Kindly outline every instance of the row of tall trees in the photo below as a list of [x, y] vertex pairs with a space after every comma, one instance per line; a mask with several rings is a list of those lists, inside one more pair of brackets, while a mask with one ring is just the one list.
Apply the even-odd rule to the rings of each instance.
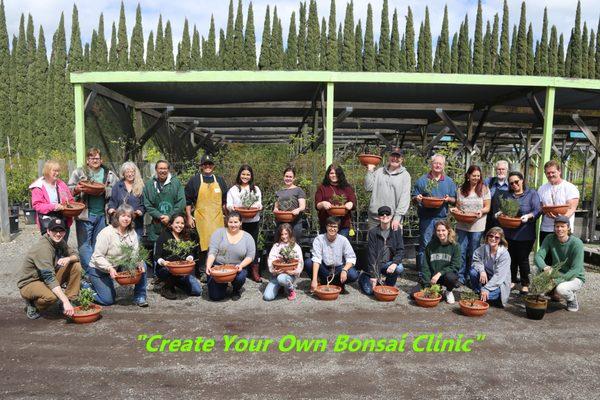
[[[72, 142], [73, 120], [72, 88], [68, 81], [69, 72], [76, 71], [154, 70], [309, 70], [438, 72], [443, 73], [565, 76], [600, 79], [600, 20], [596, 32], [581, 21], [581, 5], [577, 4], [574, 23], [567, 43], [554, 24], [550, 26], [544, 9], [541, 35], [534, 34], [532, 24], [527, 18], [526, 2], [522, 3], [517, 24], [511, 26], [509, 8], [505, 0], [502, 15], [495, 14], [491, 20], [484, 21], [480, 0], [475, 17], [475, 31], [471, 34], [468, 14], [464, 17], [458, 32], [449, 32], [448, 10], [445, 6], [441, 31], [434, 48], [429, 11], [426, 7], [424, 20], [417, 25], [410, 6], [405, 12], [404, 31], [400, 31], [400, 16], [397, 8], [390, 12], [388, 0], [383, 1], [379, 39], [374, 36], [373, 9], [369, 3], [365, 23], [355, 19], [353, 1], [345, 4], [344, 21], [336, 21], [336, 1], [331, 0], [329, 18], [319, 17], [316, 0], [301, 0], [298, 11], [289, 15], [289, 28], [285, 42], [282, 21], [276, 6], [266, 8], [260, 49], [257, 53], [252, 2], [245, 11], [241, 0], [236, 5], [230, 0], [227, 26], [218, 30], [212, 17], [205, 37], [197, 27], [184, 20], [182, 39], [174, 43], [171, 22], [159, 19], [156, 29], [144, 34], [141, 6], [137, 6], [135, 22], [130, 38], [127, 32], [127, 23], [122, 3], [118, 22], [106, 27], [102, 13], [88, 43], [82, 43], [77, 6], [72, 9], [72, 26], [68, 43], [63, 14], [54, 34], [50, 51], [45, 47], [45, 34], [41, 25], [36, 33], [32, 15], [21, 16], [18, 32], [10, 39], [7, 31], [3, 0], [0, 0], [0, 107], [4, 111], [0, 117], [1, 148], [6, 148], [8, 136], [14, 150], [24, 153], [44, 146], [49, 149], [59, 149]], [[110, 40], [106, 35], [110, 29]]]

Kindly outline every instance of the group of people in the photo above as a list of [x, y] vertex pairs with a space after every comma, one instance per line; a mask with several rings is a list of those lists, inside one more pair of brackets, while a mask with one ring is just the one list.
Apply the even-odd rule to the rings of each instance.
[[[548, 182], [536, 191], [527, 187], [521, 172], [508, 172], [508, 163], [501, 161], [496, 164], [497, 176], [484, 180], [480, 167], [470, 165], [460, 188], [445, 173], [445, 156], [437, 154], [431, 158], [430, 171], [417, 179], [413, 187], [410, 175], [404, 166], [402, 149], [395, 147], [389, 152], [386, 164], [382, 168], [368, 165], [364, 185], [371, 196], [368, 211], [367, 265], [357, 266], [357, 257], [348, 238], [352, 227], [351, 211], [356, 208], [356, 195], [340, 166], [330, 164], [315, 194], [314, 205], [318, 214], [319, 234], [313, 239], [310, 257], [304, 259], [299, 243], [303, 236], [302, 216], [307, 206], [306, 191], [295, 185], [296, 171], [290, 166], [283, 172], [283, 188], [277, 191], [273, 212], [290, 211], [293, 217], [291, 222], [277, 223], [272, 247], [267, 260], [270, 278], [262, 297], [267, 301], [275, 299], [281, 290], [290, 301], [296, 298], [295, 284], [304, 269], [309, 277], [311, 290], [324, 283], [338, 284], [346, 294], [345, 285], [357, 281], [361, 292], [371, 296], [377, 284], [394, 285], [404, 270], [403, 224], [411, 203], [417, 208], [420, 236], [416, 262], [419, 273], [419, 283], [412, 292], [434, 284], [444, 286], [447, 303], [454, 303], [453, 288], [467, 284], [485, 300], [506, 304], [511, 290], [519, 283], [522, 294], [528, 292], [530, 267], [529, 256], [536, 238], [535, 224], [541, 213], [541, 205], [569, 204], [566, 215], [547, 214], [542, 217], [541, 246], [535, 257], [537, 270], [546, 270], [561, 261], [562, 278], [553, 294], [566, 299], [569, 310], [578, 310], [576, 293], [583, 285], [583, 243], [571, 234], [574, 213], [579, 199], [577, 188], [561, 178], [559, 164], [551, 160], [544, 166]], [[87, 151], [86, 166], [74, 170], [67, 184], [60, 179], [60, 165], [53, 161], [46, 162], [42, 176], [30, 185], [33, 207], [37, 212], [41, 238], [28, 252], [18, 284], [22, 296], [27, 302], [26, 313], [29, 318], [39, 318], [39, 312], [60, 300], [64, 314], [73, 315], [72, 301], [77, 297], [80, 286], [90, 285], [95, 293], [94, 301], [102, 305], [113, 305], [116, 295], [113, 281], [120, 269], [114, 262], [122, 255], [124, 243], [136, 251], [142, 244], [151, 250], [151, 259], [137, 265], [142, 277], [135, 286], [133, 302], [142, 308], [147, 306], [147, 275], [152, 273], [161, 284], [160, 295], [175, 300], [177, 288], [192, 296], [200, 296], [204, 279], [210, 300], [240, 299], [247, 276], [261, 282], [256, 247], [263, 204], [261, 191], [254, 181], [254, 171], [250, 165], [241, 165], [233, 186], [228, 187], [223, 177], [214, 174], [215, 164], [211, 155], [205, 154], [200, 161], [200, 171], [183, 186], [166, 160], [156, 162], [154, 176], [144, 183], [135, 163], [124, 162], [118, 176], [103, 164], [100, 150], [92, 148]], [[167, 261], [174, 259], [171, 241], [194, 241], [197, 245], [185, 258], [196, 263], [195, 273], [187, 276], [175, 276], [168, 271]], [[510, 229], [497, 227], [501, 199], [512, 198], [519, 202], [520, 228]], [[63, 217], [61, 212], [74, 200], [85, 203], [86, 208], [75, 220], [78, 252], [66, 245], [72, 219]], [[213, 280], [213, 268], [223, 264], [233, 264], [237, 270], [229, 292], [228, 285]], [[457, 210], [478, 215], [473, 223], [458, 222], [453, 229], [448, 219], [449, 213]], [[275, 262], [285, 251], [294, 255], [295, 268], [282, 270]], [[424, 197], [436, 197], [444, 200], [440, 207], [430, 208], [423, 205]], [[242, 217], [238, 210], [249, 206], [258, 210], [254, 217]], [[328, 212], [334, 205], [346, 209], [343, 217], [331, 217]], [[86, 190], [90, 181], [103, 184], [100, 191]], [[144, 217], [147, 222], [143, 244]]]

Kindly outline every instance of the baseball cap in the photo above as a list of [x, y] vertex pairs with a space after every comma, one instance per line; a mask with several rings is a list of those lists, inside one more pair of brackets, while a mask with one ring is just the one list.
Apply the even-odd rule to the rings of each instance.
[[391, 152], [390, 150], [390, 155], [397, 155], [402, 157], [403, 156], [403, 152], [401, 148], [396, 146], [397, 147], [392, 147]]
[[554, 224], [560, 223], [564, 223], [568, 225], [566, 226], [570, 226], [570, 219], [563, 215], [558, 215], [554, 220]]
[[213, 164], [214, 166], [214, 161], [212, 156], [209, 154], [204, 154], [201, 159], [200, 161], [200, 165], [207, 164]]
[[377, 210], [378, 216], [387, 215], [391, 215], [391, 208], [388, 206], [381, 206], [380, 208], [379, 206], [378, 212]]
[[59, 230], [66, 231], [66, 227], [64, 222], [62, 219], [58, 218], [53, 218], [49, 223], [47, 229], [51, 231], [55, 231]]

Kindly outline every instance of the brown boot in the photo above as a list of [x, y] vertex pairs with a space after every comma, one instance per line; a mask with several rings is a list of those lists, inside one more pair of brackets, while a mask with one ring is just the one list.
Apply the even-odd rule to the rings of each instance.
[[250, 267], [250, 279], [258, 283], [261, 283], [262, 281], [259, 271], [259, 264], [257, 263], [253, 263]]

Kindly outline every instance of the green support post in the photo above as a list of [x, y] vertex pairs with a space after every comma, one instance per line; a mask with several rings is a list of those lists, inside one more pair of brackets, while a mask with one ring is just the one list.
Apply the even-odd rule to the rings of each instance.
[[81, 167], [85, 165], [85, 107], [84, 90], [82, 84], [74, 84], [74, 101], [75, 123], [76, 158], [77, 166]]
[[[542, 142], [541, 158], [537, 166], [537, 175], [540, 186], [547, 182], [544, 172], [544, 164], [551, 159], [551, 153], [553, 137], [553, 121], [554, 115], [555, 93], [555, 87], [547, 87], [544, 111], [543, 141]], [[536, 242], [536, 252], [539, 247], [539, 234], [541, 223], [541, 218], [538, 218], [537, 225], [538, 239]]]
[[333, 119], [334, 107], [334, 82], [329, 82], [327, 83], [326, 118], [325, 145], [326, 157], [326, 167], [333, 163], [333, 125], [334, 117]]

